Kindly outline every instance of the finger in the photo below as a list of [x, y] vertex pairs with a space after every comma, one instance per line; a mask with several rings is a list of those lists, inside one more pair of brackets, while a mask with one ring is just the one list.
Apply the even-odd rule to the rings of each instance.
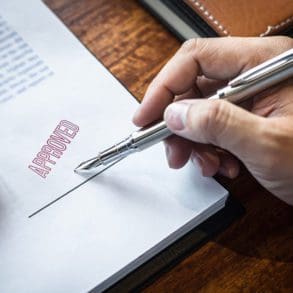
[[165, 147], [168, 164], [170, 168], [172, 168], [177, 169], [182, 167], [186, 164], [190, 157], [190, 155], [192, 151], [193, 143], [190, 141], [177, 136], [172, 136], [165, 140]]
[[220, 160], [215, 147], [211, 145], [197, 144], [188, 140], [186, 140], [178, 136], [172, 136], [165, 141], [166, 152], [168, 163], [171, 168], [177, 169], [183, 167], [187, 162], [190, 158], [194, 162], [200, 163], [204, 176], [212, 176], [216, 174], [220, 166]]
[[202, 171], [202, 175], [207, 177], [214, 176], [218, 171], [220, 167], [220, 159], [215, 147], [210, 145], [199, 144], [195, 144], [191, 157], [192, 162], [199, 165]]
[[197, 82], [196, 82], [198, 90], [200, 91], [202, 97], [206, 98], [216, 93], [217, 90], [223, 87], [227, 84], [227, 81], [225, 80], [219, 80], [206, 78], [205, 76], [200, 76], [197, 78]]
[[173, 101], [177, 101], [185, 99], [207, 98], [208, 97], [215, 93], [218, 89], [224, 87], [227, 83], [227, 81], [224, 81], [212, 79], [207, 78], [203, 76], [198, 76], [195, 84], [188, 90], [185, 93], [178, 95], [175, 96]]
[[209, 79], [203, 76], [198, 76], [196, 83], [188, 90], [185, 93], [178, 95], [175, 96], [173, 101], [177, 101], [185, 99], [207, 98], [208, 97], [215, 93], [218, 89], [224, 87], [227, 83], [227, 81], [216, 80], [214, 79]]
[[150, 85], [143, 100], [141, 105], [135, 114], [133, 120], [135, 124], [142, 126], [147, 124], [162, 117], [165, 107], [173, 101], [175, 95], [179, 95], [187, 91], [195, 83], [197, 76], [202, 75], [213, 79], [226, 80], [230, 79], [241, 72], [287, 49], [288, 45], [288, 38], [276, 37], [268, 38], [211, 38], [207, 39], [201, 38], [186, 41], [175, 55], [164, 67]]
[[233, 179], [237, 177], [239, 173], [240, 169], [240, 165], [238, 160], [232, 155], [222, 150], [221, 149], [218, 153], [220, 161], [220, 166], [218, 170], [218, 173], [231, 179]]
[[[191, 158], [194, 163], [199, 165], [202, 171], [202, 175], [208, 177], [214, 176], [218, 173], [231, 179], [235, 178], [238, 176], [240, 168], [238, 160], [232, 155], [223, 150], [215, 148], [214, 146], [208, 145], [201, 145], [201, 147], [195, 149], [192, 153]], [[201, 144], [196, 144], [199, 145]]]
[[176, 134], [190, 140], [200, 143], [215, 145], [227, 150], [238, 157], [242, 158], [247, 157], [252, 150], [252, 146], [256, 138], [261, 136], [265, 123], [265, 118], [252, 114], [241, 108], [223, 100], [214, 100], [198, 99], [196, 100], [186, 100], [174, 103], [168, 106], [165, 112], [164, 118], [169, 129]]
[[191, 88], [182, 94], [178, 95], [177, 94], [174, 98], [174, 101], [177, 101], [187, 99], [191, 99], [202, 98], [202, 95], [196, 84], [194, 84]]

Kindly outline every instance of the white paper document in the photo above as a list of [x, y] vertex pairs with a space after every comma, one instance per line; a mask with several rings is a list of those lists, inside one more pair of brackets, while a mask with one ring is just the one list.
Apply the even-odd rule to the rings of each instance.
[[211, 178], [203, 178], [197, 168], [190, 164], [181, 170], [175, 171], [168, 168], [162, 144], [127, 158], [95, 178], [88, 180], [89, 176], [76, 175], [73, 170], [80, 162], [96, 155], [99, 151], [125, 137], [136, 128], [131, 124], [131, 118], [138, 105], [131, 95], [87, 50], [40, 0], [0, 0], [0, 141], [1, 145], [0, 160], [0, 292], [86, 292], [96, 287], [100, 291], [117, 281], [223, 207], [227, 196], [227, 191]]

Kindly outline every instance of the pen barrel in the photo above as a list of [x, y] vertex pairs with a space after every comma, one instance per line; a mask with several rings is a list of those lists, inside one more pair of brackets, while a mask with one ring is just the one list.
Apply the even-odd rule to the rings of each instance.
[[129, 137], [105, 150], [99, 153], [100, 162], [104, 165], [107, 165], [123, 158], [136, 151], [132, 148], [132, 140], [130, 135]]
[[283, 67], [282, 70], [278, 70], [273, 72], [269, 72], [262, 78], [235, 86], [228, 86], [224, 88], [217, 91], [218, 98], [223, 99], [235, 104], [238, 104], [250, 97], [259, 93], [281, 82], [293, 77], [293, 64], [289, 63], [288, 65]]
[[163, 140], [171, 135], [172, 133], [167, 127], [165, 121], [162, 121], [158, 123], [144, 128], [143, 128], [138, 131], [134, 132], [131, 136], [132, 148], [136, 150], [136, 151], [140, 151], [145, 149]]
[[166, 138], [172, 134], [170, 130], [167, 127], [165, 122], [162, 121], [158, 123], [141, 129], [131, 134], [129, 137], [115, 145], [105, 150], [99, 154], [100, 161], [103, 165], [107, 165], [125, 157], [135, 152], [141, 151], [161, 141]]

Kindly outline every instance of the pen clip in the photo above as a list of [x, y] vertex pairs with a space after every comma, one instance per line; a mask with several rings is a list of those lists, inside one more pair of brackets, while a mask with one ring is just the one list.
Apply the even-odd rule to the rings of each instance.
[[260, 80], [265, 77], [273, 74], [293, 65], [293, 49], [291, 49], [278, 56], [265, 62], [245, 72], [229, 82], [228, 84], [232, 87], [234, 87]]

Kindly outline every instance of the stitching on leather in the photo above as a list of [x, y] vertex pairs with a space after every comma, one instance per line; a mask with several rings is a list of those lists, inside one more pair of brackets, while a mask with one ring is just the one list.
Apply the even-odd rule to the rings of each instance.
[[219, 30], [222, 31], [223, 34], [228, 36], [229, 34], [228, 30], [208, 11], [200, 2], [201, 1], [195, 0], [191, 0], [192, 3], [201, 11], [202, 11], [205, 16], [215, 25], [216, 25]]
[[267, 26], [267, 30], [259, 35], [261, 37], [266, 36], [286, 25], [293, 21], [293, 16], [291, 16], [286, 19], [275, 25], [269, 25]]

